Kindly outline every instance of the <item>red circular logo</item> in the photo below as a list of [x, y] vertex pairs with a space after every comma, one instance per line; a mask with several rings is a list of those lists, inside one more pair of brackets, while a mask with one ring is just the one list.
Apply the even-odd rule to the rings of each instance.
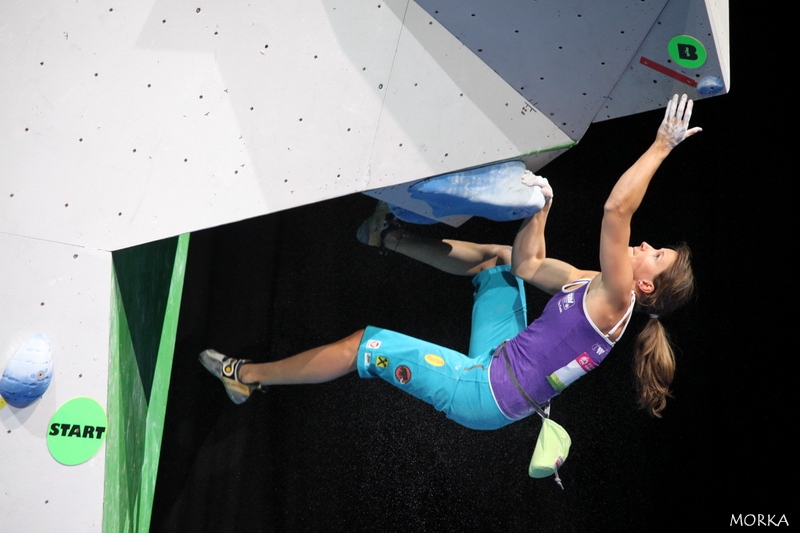
[[411, 379], [411, 372], [409, 368], [405, 365], [401, 365], [396, 368], [395, 372], [395, 376], [398, 381], [402, 384], [408, 383]]

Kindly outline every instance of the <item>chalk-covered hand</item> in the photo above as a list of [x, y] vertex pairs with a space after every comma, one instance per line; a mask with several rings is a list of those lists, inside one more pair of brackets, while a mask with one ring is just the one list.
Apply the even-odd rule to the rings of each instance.
[[696, 127], [689, 129], [689, 122], [691, 117], [693, 106], [693, 101], [689, 99], [685, 93], [679, 98], [676, 93], [668, 103], [664, 118], [659, 128], [657, 136], [663, 140], [669, 149], [672, 149], [685, 139], [701, 131], [703, 128]]
[[530, 170], [525, 170], [520, 181], [525, 185], [531, 187], [536, 186], [540, 187], [546, 202], [552, 201], [553, 195], [553, 190], [546, 178], [533, 174]]

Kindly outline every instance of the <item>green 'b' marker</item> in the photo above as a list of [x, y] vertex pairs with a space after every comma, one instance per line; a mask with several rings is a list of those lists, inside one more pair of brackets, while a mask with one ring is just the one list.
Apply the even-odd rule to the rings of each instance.
[[680, 35], [672, 38], [668, 44], [668, 52], [671, 59], [680, 66], [686, 68], [699, 68], [707, 61], [707, 53], [705, 48], [699, 40], [687, 35]]

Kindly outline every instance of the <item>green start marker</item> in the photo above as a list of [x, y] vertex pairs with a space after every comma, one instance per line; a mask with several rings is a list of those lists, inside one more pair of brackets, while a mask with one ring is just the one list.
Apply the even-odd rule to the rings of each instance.
[[63, 464], [69, 466], [81, 464], [92, 458], [101, 446], [106, 436], [107, 422], [106, 414], [102, 406], [94, 399], [83, 397], [79, 397], [71, 400], [62, 405], [51, 418], [47, 439], [47, 444], [50, 452], [54, 459]]
[[680, 35], [672, 38], [668, 44], [668, 52], [671, 59], [684, 68], [698, 68], [706, 62], [707, 58], [707, 53], [705, 48], [701, 42], [693, 37], [686, 35]]

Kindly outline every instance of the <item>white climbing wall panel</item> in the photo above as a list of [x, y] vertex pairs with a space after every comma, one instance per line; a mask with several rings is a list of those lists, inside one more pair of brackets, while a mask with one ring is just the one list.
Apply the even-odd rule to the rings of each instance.
[[103, 513], [105, 450], [104, 444], [88, 461], [71, 466], [62, 465], [51, 454], [47, 441], [52, 417], [63, 404], [77, 397], [89, 397], [106, 409], [109, 349], [109, 322], [111, 299], [111, 253], [77, 246], [0, 234], [2, 280], [0, 286], [0, 374], [22, 342], [36, 333], [46, 335], [51, 347], [53, 363], [52, 379], [44, 395], [27, 407], [19, 408], [7, 405], [0, 408], [0, 532], [100, 531]]
[[[126, 3], [33, 1], [4, 3], [0, 8], [0, 50], [4, 75], [0, 97], [8, 106], [0, 124], [3, 175], [0, 187], [0, 231], [42, 239], [112, 250], [347, 194], [518, 155], [546, 144], [529, 133], [542, 131], [557, 146], [571, 141], [539, 113], [518, 114], [526, 102], [414, 3], [299, 2], [266, 4], [214, 1], [198, 3], [162, 1]], [[493, 86], [505, 100], [493, 109], [486, 108]], [[413, 22], [414, 32], [403, 27], [405, 17]]]

